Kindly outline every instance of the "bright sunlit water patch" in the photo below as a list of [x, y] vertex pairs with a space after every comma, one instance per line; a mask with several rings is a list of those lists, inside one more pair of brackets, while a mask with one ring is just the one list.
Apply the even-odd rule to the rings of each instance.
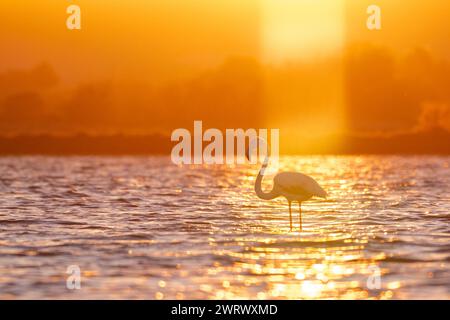
[[[5, 157], [0, 159], [0, 188], [2, 199], [0, 206], [0, 298], [61, 298], [226, 299], [281, 299], [338, 298], [343, 299], [450, 298], [448, 287], [449, 283], [450, 234], [449, 157], [318, 157], [283, 157], [281, 163], [282, 170], [296, 170], [313, 176], [330, 194], [327, 200], [312, 200], [303, 204], [303, 232], [289, 232], [289, 218], [287, 202], [283, 199], [264, 201], [257, 198], [252, 187], [258, 168], [253, 166], [220, 166], [176, 167], [165, 157]], [[66, 270], [69, 265], [79, 265], [82, 272], [82, 290], [69, 291], [66, 287]], [[366, 283], [377, 269], [381, 276], [381, 289], [369, 289]], [[294, 226], [298, 227], [297, 208], [294, 204]], [[270, 188], [270, 179], [264, 183]]]

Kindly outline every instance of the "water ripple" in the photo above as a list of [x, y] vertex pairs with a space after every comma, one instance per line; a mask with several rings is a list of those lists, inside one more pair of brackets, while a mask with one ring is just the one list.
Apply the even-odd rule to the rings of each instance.
[[[282, 170], [296, 170], [313, 176], [331, 195], [327, 200], [313, 200], [303, 204], [303, 232], [289, 232], [288, 206], [285, 200], [262, 201], [255, 196], [253, 185], [258, 166], [175, 166], [165, 157], [0, 157], [0, 298], [106, 298], [233, 299], [372, 298], [450, 298], [448, 287], [450, 282], [450, 174], [448, 169], [449, 157], [410, 157], [392, 156], [312, 157], [282, 157], [281, 164]], [[79, 265], [82, 272], [82, 289], [74, 292], [65, 288], [66, 270], [69, 265]], [[381, 276], [381, 288], [372, 290], [366, 283], [376, 272]], [[296, 203], [292, 214], [297, 223]], [[263, 182], [270, 189], [270, 178]]]

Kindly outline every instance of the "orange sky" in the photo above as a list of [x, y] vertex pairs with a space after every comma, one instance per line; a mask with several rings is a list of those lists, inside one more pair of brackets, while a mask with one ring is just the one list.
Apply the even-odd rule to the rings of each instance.
[[[413, 129], [427, 110], [441, 109], [445, 119], [450, 99], [445, 92], [450, 80], [444, 73], [450, 59], [450, 22], [447, 18], [450, 7], [450, 2], [438, 0], [369, 1], [361, 0], [214, 0], [117, 1], [107, 0], [40, 1], [22, 0], [2, 0], [0, 4], [0, 85], [0, 132], [84, 131], [105, 132], [141, 132], [158, 130], [169, 131], [178, 126], [188, 126], [195, 117], [213, 126], [264, 126], [281, 128], [294, 141], [303, 134], [318, 135], [350, 131], [389, 131]], [[73, 2], [82, 9], [82, 31], [72, 31], [65, 27], [66, 7]], [[366, 9], [369, 4], [378, 4], [382, 9], [382, 31], [369, 31], [366, 27]]]
[[[239, 55], [270, 58], [274, 61], [299, 59], [313, 54], [326, 55], [330, 49], [338, 48], [347, 41], [361, 40], [382, 43], [398, 49], [406, 49], [419, 45], [426, 46], [438, 54], [446, 56], [450, 54], [448, 13], [450, 9], [450, 2], [435, 0], [428, 1], [425, 5], [421, 0], [396, 1], [382, 0], [373, 1], [359, 0], [250, 0], [245, 2], [236, 0], [187, 0], [182, 2], [175, 0], [156, 1], [140, 0], [123, 1], [99, 0], [94, 1], [84, 0], [65, 1], [61, 0], [3, 0], [0, 4], [2, 50], [0, 54], [0, 69], [15, 67], [28, 67], [49, 59], [62, 77], [69, 79], [88, 79], [93, 76], [110, 77], [112, 69], [124, 71], [126, 75], [133, 74], [144, 79], [177, 76], [181, 69], [209, 68], [218, 65], [228, 56]], [[382, 9], [383, 32], [369, 32], [365, 26], [367, 5], [379, 4]], [[70, 3], [78, 4], [82, 10], [82, 30], [78, 32], [65, 29], [66, 9]]]
[[[38, 2], [27, 0], [3, 0], [0, 5], [0, 15], [3, 26], [0, 31], [3, 44], [8, 50], [0, 52], [1, 68], [16, 66], [30, 66], [43, 61], [50, 61], [66, 81], [76, 81], [97, 78], [103, 79], [113, 76], [131, 77], [150, 81], [169, 79], [218, 65], [229, 55], [257, 55], [259, 51], [259, 15], [256, 1], [221, 0], [217, 1], [191, 0], [181, 2], [176, 0], [154, 1], [139, 0], [123, 1], [100, 0], [92, 1], [88, 0], [68, 1], [43, 0]], [[70, 31], [65, 27], [66, 9], [70, 3], [78, 4], [82, 11], [82, 31]]]

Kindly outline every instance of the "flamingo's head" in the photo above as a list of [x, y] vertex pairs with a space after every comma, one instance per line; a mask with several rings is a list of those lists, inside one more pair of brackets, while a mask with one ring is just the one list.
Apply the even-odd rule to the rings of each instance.
[[250, 161], [250, 150], [249, 146], [246, 146], [245, 155], [247, 160]]

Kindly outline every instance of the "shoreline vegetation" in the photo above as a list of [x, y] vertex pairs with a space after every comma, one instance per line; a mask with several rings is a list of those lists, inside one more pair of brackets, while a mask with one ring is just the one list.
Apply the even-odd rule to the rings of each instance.
[[[0, 136], [0, 155], [129, 155], [169, 155], [176, 142], [172, 142], [169, 135], [159, 134], [137, 135], [120, 134], [110, 135], [97, 135], [79, 134], [68, 136], [62, 136], [47, 134], [40, 135], [28, 135]], [[313, 154], [325, 155], [330, 154], [348, 155], [361, 154], [369, 154], [444, 155], [450, 155], [450, 132], [439, 128], [431, 130], [387, 135], [348, 135], [330, 136], [328, 141], [342, 141], [326, 148], [320, 147], [311, 139], [300, 140], [298, 147], [283, 145], [283, 138], [280, 142], [280, 152], [285, 155], [294, 154], [302, 155]]]

